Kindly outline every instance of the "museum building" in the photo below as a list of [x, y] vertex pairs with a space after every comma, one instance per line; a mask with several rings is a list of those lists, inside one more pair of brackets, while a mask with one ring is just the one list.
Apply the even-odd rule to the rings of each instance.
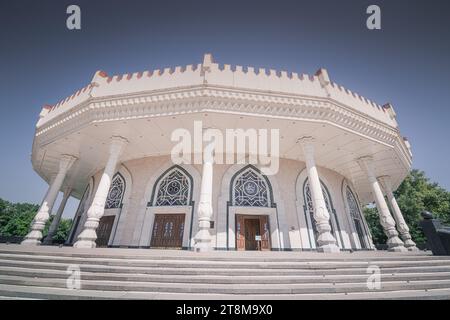
[[[32, 152], [32, 168], [50, 185], [23, 245], [51, 244], [67, 200], [71, 196], [80, 200], [66, 244], [77, 248], [116, 247], [183, 249], [200, 251], [217, 250], [272, 250], [332, 252], [375, 249], [362, 209], [364, 205], [375, 202], [378, 209], [380, 222], [387, 237], [387, 245], [390, 251], [417, 250], [393, 194], [411, 169], [412, 154], [409, 143], [400, 133], [392, 104], [379, 105], [331, 81], [325, 68], [311, 75], [215, 63], [211, 54], [205, 54], [200, 64], [112, 76], [98, 70], [88, 85], [56, 104], [43, 106], [37, 123]], [[174, 163], [171, 156], [174, 145], [172, 133], [180, 127], [193, 132], [194, 121], [202, 121], [204, 128], [213, 128], [224, 132], [228, 129], [256, 129], [279, 130], [279, 168], [275, 174], [265, 174], [261, 164], [239, 162], [221, 165], [208, 159], [198, 163]], [[56, 214], [44, 240], [42, 232], [51, 214]], [[53, 208], [59, 192], [64, 194], [59, 208]], [[248, 159], [249, 154], [236, 154], [236, 159]]]

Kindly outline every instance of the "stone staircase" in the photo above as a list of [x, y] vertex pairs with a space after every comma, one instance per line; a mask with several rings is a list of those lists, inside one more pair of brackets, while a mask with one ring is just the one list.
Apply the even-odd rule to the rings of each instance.
[[[29, 247], [11, 245], [0, 245], [0, 298], [5, 299], [212, 299], [369, 299], [450, 299], [450, 257], [437, 257], [424, 252], [412, 253], [364, 252], [330, 254], [299, 252], [223, 252], [199, 253], [177, 250], [123, 249], [102, 248], [96, 249], [76, 249], [68, 247]], [[367, 285], [368, 267], [377, 267], [381, 272], [381, 289], [369, 289]], [[67, 289], [67, 279], [72, 275], [67, 271], [69, 266], [80, 269], [81, 289]]]

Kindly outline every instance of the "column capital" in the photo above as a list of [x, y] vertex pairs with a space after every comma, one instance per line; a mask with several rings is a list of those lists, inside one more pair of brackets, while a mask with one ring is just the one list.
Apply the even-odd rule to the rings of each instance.
[[123, 149], [123, 148], [129, 141], [125, 138], [121, 136], [112, 136], [110, 139], [110, 149], [109, 151], [111, 155], [119, 155]]
[[65, 197], [69, 197], [71, 195], [73, 188], [70, 186], [68, 186], [64, 188], [63, 191], [63, 196]]
[[376, 179], [374, 172], [373, 157], [369, 155], [368, 156], [364, 156], [356, 159], [356, 160], [359, 165], [367, 174], [370, 178], [374, 178]]
[[113, 135], [115, 136], [111, 136], [110, 141], [111, 139], [112, 143], [114, 143], [125, 144], [129, 142], [127, 138], [117, 135]]
[[314, 137], [310, 136], [304, 136], [297, 139], [297, 144], [298, 142], [301, 146], [306, 156], [311, 155], [314, 153], [314, 144], [316, 141], [316, 139]]
[[59, 170], [60, 172], [67, 171], [73, 164], [78, 158], [72, 155], [67, 154], [63, 154], [60, 159], [59, 166]]
[[384, 191], [392, 192], [392, 187], [391, 180], [390, 176], [386, 175], [384, 175], [377, 177], [377, 178], [386, 190]]
[[369, 164], [373, 163], [373, 156], [369, 155], [365, 155], [367, 156], [363, 156], [356, 159], [357, 163], [358, 162]]
[[314, 137], [310, 136], [303, 136], [297, 139], [297, 143], [300, 143], [302, 145], [308, 145], [312, 144], [317, 141], [316, 140]]

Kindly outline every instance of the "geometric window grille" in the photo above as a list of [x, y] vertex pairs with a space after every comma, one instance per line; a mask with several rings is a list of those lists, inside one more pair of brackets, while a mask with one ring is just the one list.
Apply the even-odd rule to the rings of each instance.
[[365, 240], [365, 236], [362, 218], [360, 210], [355, 197], [348, 185], [346, 188], [346, 198], [349, 210], [350, 215], [353, 220], [360, 242], [362, 248], [367, 248], [366, 242]]
[[120, 208], [125, 190], [125, 183], [124, 179], [120, 173], [116, 173], [114, 177], [113, 178], [106, 201], [105, 205], [105, 209], [109, 209]]
[[265, 179], [257, 172], [251, 168], [250, 168], [241, 173], [240, 175], [235, 181], [233, 187], [233, 205], [236, 206], [264, 207], [269, 207], [270, 203], [269, 200], [269, 188], [267, 184]]
[[314, 237], [316, 240], [318, 236], [318, 230], [317, 230], [314, 218], [314, 210], [312, 196], [308, 181], [304, 185], [304, 197], [305, 201], [306, 209], [310, 216], [310, 222], [312, 226]]
[[190, 191], [191, 187], [189, 178], [180, 170], [176, 169], [169, 173], [160, 183], [155, 203], [155, 206], [183, 206], [188, 205], [188, 201], [190, 196]]
[[[317, 239], [318, 233], [314, 217], [314, 208], [313, 204], [311, 190], [307, 179], [304, 184], [304, 196], [306, 208], [306, 211], [309, 213], [312, 226], [309, 226], [310, 228], [312, 227], [313, 233], [317, 245]], [[337, 219], [335, 210], [332, 207], [331, 202], [331, 198], [326, 187], [320, 181], [323, 197], [325, 202], [326, 208], [330, 215], [330, 222], [331, 232], [340, 247], [339, 239], [336, 236], [336, 228], [337, 230], [336, 223]]]

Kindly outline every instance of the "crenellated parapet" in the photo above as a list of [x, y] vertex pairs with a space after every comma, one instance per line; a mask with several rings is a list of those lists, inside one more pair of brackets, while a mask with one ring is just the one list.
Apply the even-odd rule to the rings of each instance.
[[97, 71], [89, 84], [72, 95], [59, 102], [50, 109], [43, 113], [37, 124], [37, 128], [56, 119], [74, 107], [107, 98], [122, 97], [133, 99], [138, 96], [151, 93], [158, 94], [168, 90], [173, 94], [186, 89], [221, 88], [232, 92], [250, 95], [266, 95], [277, 96], [286, 100], [311, 99], [334, 103], [389, 126], [396, 128], [397, 124], [393, 107], [389, 104], [381, 106], [331, 81], [326, 69], [319, 69], [315, 75], [309, 75], [271, 69], [237, 66], [216, 63], [213, 59], [211, 54], [205, 54], [203, 63], [195, 65], [179, 66], [172, 68], [110, 76], [105, 71]]

